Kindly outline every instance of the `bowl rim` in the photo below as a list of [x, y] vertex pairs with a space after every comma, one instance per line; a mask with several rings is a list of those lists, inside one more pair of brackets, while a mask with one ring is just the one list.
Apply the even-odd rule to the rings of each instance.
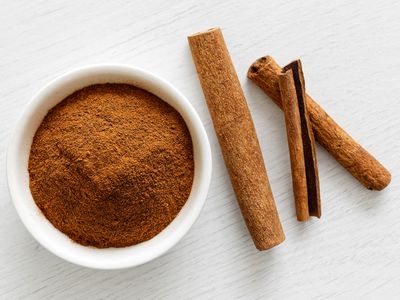
[[[141, 68], [120, 64], [98, 64], [81, 67], [65, 73], [55, 78], [37, 92], [26, 105], [15, 126], [7, 148], [6, 157], [6, 167], [8, 187], [13, 203], [22, 222], [33, 237], [45, 248], [55, 255], [75, 264], [86, 267], [98, 269], [122, 269], [137, 266], [150, 261], [164, 254], [182, 239], [197, 219], [204, 205], [211, 180], [212, 164], [211, 149], [205, 129], [197, 113], [187, 98], [176, 88], [166, 80], [152, 73]], [[122, 248], [110, 248], [102, 249], [84, 246], [70, 241], [74, 246], [92, 249], [87, 251], [108, 253], [121, 251], [122, 255], [128, 257], [128, 253], [119, 249], [132, 249], [136, 247], [148, 248], [142, 258], [112, 260], [100, 259], [86, 260], [84, 254], [81, 258], [76, 253], [72, 254], [59, 250], [64, 246], [57, 246], [41, 232], [33, 226], [32, 213], [28, 212], [22, 201], [34, 201], [23, 196], [21, 190], [28, 189], [31, 196], [29, 185], [22, 188], [18, 179], [22, 176], [17, 169], [20, 164], [18, 149], [22, 142], [26, 133], [29, 119], [46, 104], [46, 95], [68, 85], [77, 78], [99, 74], [108, 74], [112, 72], [114, 77], [119, 74], [125, 74], [122, 76], [132, 76], [132, 80], [147, 80], [156, 88], [169, 94], [180, 106], [181, 114], [189, 129], [194, 145], [196, 142], [196, 150], [193, 146], [194, 156], [199, 155], [199, 159], [194, 160], [201, 163], [195, 166], [195, 176], [198, 182], [197, 187], [193, 184], [191, 193], [187, 201], [175, 219], [161, 232], [150, 240], [139, 244]], [[64, 235], [47, 220], [44, 215], [40, 215], [54, 229]], [[156, 243], [151, 242], [163, 234], [164, 242], [159, 239]], [[191, 199], [193, 203], [189, 208], [187, 204]], [[179, 218], [180, 225], [174, 226]], [[61, 97], [55, 105], [65, 98]], [[108, 255], [117, 257], [117, 254], [106, 254]], [[32, 141], [29, 140], [29, 152]], [[157, 243], [161, 245], [154, 249]], [[47, 104], [48, 110], [52, 107]], [[97, 83], [93, 82], [84, 86]], [[167, 101], [161, 97], [162, 101]], [[174, 105], [170, 105], [179, 110]], [[39, 210], [34, 202], [35, 207]]]

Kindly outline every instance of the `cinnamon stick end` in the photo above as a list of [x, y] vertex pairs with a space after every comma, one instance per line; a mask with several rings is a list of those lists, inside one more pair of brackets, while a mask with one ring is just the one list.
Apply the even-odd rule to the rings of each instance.
[[373, 190], [380, 191], [384, 189], [390, 184], [391, 180], [391, 173], [386, 169], [382, 166], [381, 172], [380, 173], [375, 175], [376, 179], [375, 182], [371, 183], [371, 182], [366, 180], [365, 182], [367, 183], [366, 187], [370, 190]]
[[268, 65], [272, 62], [274, 62], [273, 58], [271, 56], [267, 55], [259, 58], [254, 62], [252, 64], [249, 68], [247, 73], [247, 77], [250, 79], [251, 79], [258, 75], [257, 74], [260, 69]]
[[188, 40], [190, 40], [190, 39], [200, 35], [203, 35], [208, 33], [212, 33], [216, 31], [220, 31], [222, 30], [218, 27], [213, 27], [207, 30], [195, 33], [188, 36]]
[[277, 233], [277, 235], [273, 238], [266, 240], [254, 242], [255, 246], [256, 246], [257, 250], [262, 251], [268, 250], [284, 242], [285, 238], [286, 238], [282, 230], [281, 232]]

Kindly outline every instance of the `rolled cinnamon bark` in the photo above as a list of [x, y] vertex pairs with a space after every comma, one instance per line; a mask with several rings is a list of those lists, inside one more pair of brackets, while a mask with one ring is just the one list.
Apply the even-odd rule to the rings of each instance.
[[290, 156], [293, 187], [296, 209], [296, 213], [298, 221], [306, 221], [312, 216], [321, 217], [320, 195], [318, 173], [314, 137], [309, 119], [305, 93], [305, 84], [300, 60], [297, 60], [286, 66], [283, 74], [279, 75], [279, 82], [286, 127]]
[[220, 28], [215, 28], [207, 31], [195, 34], [188, 37], [189, 44], [202, 88], [230, 177], [242, 214], [255, 245], [260, 250], [266, 250], [282, 242], [285, 238], [278, 215], [266, 171], [261, 151], [251, 116], [236, 73], [223, 38]]
[[[391, 182], [391, 173], [382, 165], [347, 133], [308, 95], [306, 95], [306, 100], [310, 118], [315, 138], [329, 153], [361, 183], [370, 190], [382, 190]], [[249, 68], [247, 76], [254, 82], [282, 109], [282, 103], [279, 85], [279, 76], [283, 69], [269, 56], [265, 56], [254, 62]]]

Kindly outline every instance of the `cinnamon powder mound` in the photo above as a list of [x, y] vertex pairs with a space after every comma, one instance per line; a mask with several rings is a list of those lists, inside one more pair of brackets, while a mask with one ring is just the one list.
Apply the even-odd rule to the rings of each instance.
[[49, 111], [36, 133], [33, 140], [29, 161], [30, 188], [35, 202], [46, 217], [54, 226], [79, 244], [101, 248], [130, 246], [150, 239], [162, 231], [175, 218], [188, 198], [192, 187], [194, 168], [192, 141], [185, 122], [176, 110], [153, 94], [131, 85], [121, 84], [100, 84], [90, 86], [75, 92]]

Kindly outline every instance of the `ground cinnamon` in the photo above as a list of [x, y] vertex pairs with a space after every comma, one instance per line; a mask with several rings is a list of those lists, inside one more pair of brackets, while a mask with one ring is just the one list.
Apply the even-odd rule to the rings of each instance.
[[184, 121], [176, 110], [154, 95], [142, 89], [127, 84], [103, 84], [86, 87], [74, 93], [50, 110], [37, 131], [33, 140], [29, 162], [30, 186], [33, 197], [37, 205], [52, 224], [75, 241], [83, 245], [102, 248], [130, 246], [150, 239], [160, 232], [175, 218], [190, 194], [194, 171], [193, 153], [191, 137]]

